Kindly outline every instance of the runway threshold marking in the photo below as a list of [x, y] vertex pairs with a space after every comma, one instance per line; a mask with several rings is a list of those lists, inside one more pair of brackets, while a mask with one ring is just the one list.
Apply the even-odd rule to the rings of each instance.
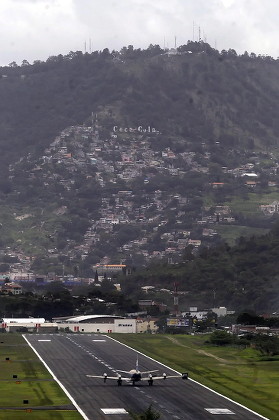
[[51, 342], [51, 340], [47, 339], [38, 339], [38, 342]]
[[96, 342], [106, 342], [106, 340], [98, 339], [94, 339], [91, 341]]
[[210, 413], [210, 414], [229, 415], [235, 415], [235, 413], [228, 409], [214, 408], [206, 408], [204, 409]]
[[55, 381], [56, 381], [67, 396], [75, 407], [76, 407], [77, 411], [80, 413], [84, 420], [90, 420], [79, 406], [71, 395], [65, 387], [60, 381], [54, 374], [50, 368], [40, 355], [38, 352], [32, 345], [29, 341], [24, 334], [22, 335], [25, 340], [32, 349], [39, 359], [43, 364], [52, 376]]
[[105, 414], [113, 415], [114, 414], [128, 414], [128, 412], [123, 408], [101, 408], [101, 411]]

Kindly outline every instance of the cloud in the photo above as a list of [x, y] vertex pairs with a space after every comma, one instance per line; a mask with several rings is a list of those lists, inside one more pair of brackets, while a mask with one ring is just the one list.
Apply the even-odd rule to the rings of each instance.
[[261, 0], [134, 0], [0, 0], [0, 65], [16, 60], [19, 64], [24, 58], [31, 62], [36, 59], [47, 59], [49, 55], [66, 54], [71, 50], [83, 50], [85, 41], [88, 49], [90, 38], [93, 50], [111, 49], [119, 49], [130, 44], [137, 48], [145, 48], [152, 43], [172, 47], [176, 37], [178, 45], [185, 44], [189, 40], [206, 39], [214, 48], [215, 44], [219, 50], [233, 48], [240, 54], [245, 51], [272, 55], [278, 57], [279, 50], [274, 41], [278, 36], [277, 14], [279, 7], [278, 0], [265, 1]]

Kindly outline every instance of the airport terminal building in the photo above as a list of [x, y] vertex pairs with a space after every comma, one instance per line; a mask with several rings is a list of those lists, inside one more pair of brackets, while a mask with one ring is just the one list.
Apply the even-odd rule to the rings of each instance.
[[109, 315], [82, 315], [80, 316], [73, 316], [53, 318], [52, 322], [48, 322], [43, 318], [1, 318], [1, 326], [2, 332], [26, 332], [49, 333], [62, 332], [85, 333], [101, 333], [105, 334], [112, 333], [132, 333], [143, 332], [146, 328], [144, 330], [142, 323], [139, 330], [139, 323], [136, 319], [121, 317], [123, 316]]
[[136, 320], [134, 319], [111, 315], [82, 315], [80, 316], [64, 317], [54, 318], [53, 320], [58, 326], [58, 330], [62, 330], [67, 331], [85, 333], [136, 333]]

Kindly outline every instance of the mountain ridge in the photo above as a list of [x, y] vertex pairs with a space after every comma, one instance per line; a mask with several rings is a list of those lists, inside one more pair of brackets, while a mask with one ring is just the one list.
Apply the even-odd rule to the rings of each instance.
[[94, 276], [93, 265], [101, 261], [122, 262], [135, 267], [144, 266], [156, 258], [178, 264], [190, 254], [195, 255], [230, 238], [233, 244], [242, 228], [249, 234], [269, 231], [278, 217], [278, 125], [279, 67], [278, 60], [246, 54], [238, 57], [233, 50], [218, 52], [207, 44], [191, 42], [172, 51], [164, 51], [158, 46], [151, 46], [146, 50], [134, 50], [132, 46], [117, 52], [71, 53], [66, 56], [50, 57], [47, 61], [1, 69], [0, 90], [0, 141], [3, 169], [1, 184], [1, 246], [4, 253], [11, 247], [32, 257], [31, 269], [38, 273], [53, 272], [71, 274], [78, 272], [85, 276]]

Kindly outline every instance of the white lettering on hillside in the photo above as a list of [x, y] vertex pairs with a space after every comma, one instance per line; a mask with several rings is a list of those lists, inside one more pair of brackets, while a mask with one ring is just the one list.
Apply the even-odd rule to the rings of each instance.
[[156, 128], [149, 126], [145, 127], [141, 126], [135, 127], [124, 127], [114, 126], [113, 128], [113, 132], [116, 133], [116, 132], [123, 133], [137, 133], [135, 132], [146, 134], [144, 133], [160, 134], [160, 133]]

